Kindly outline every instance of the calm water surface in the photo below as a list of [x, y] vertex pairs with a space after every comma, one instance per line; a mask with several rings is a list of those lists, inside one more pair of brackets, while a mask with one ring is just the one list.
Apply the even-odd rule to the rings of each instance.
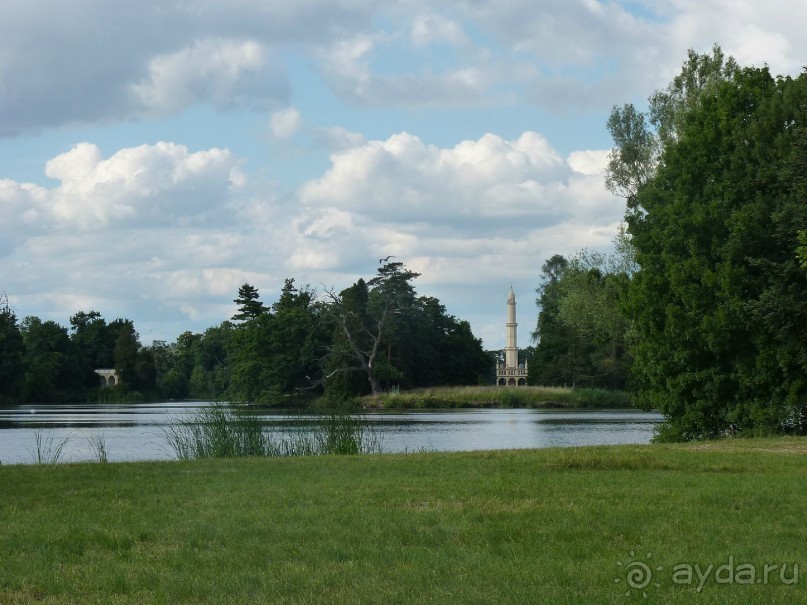
[[[384, 452], [451, 451], [615, 444], [637, 444], [650, 442], [655, 427], [662, 419], [662, 415], [632, 410], [571, 410], [475, 409], [474, 410], [369, 412], [366, 416], [375, 430]], [[42, 449], [65, 442], [59, 461], [95, 460], [95, 442], [100, 438], [104, 442], [110, 461], [171, 459], [175, 457], [164, 436], [165, 428], [181, 419], [193, 417], [206, 402], [170, 402], [147, 404], [26, 405], [0, 409], [0, 461], [4, 464], [33, 463], [36, 456], [36, 437], [39, 433]], [[297, 413], [255, 410], [269, 430], [302, 417]]]

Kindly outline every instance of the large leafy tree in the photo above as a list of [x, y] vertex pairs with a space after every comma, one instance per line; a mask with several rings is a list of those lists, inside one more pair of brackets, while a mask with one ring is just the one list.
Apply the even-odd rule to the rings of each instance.
[[441, 371], [437, 377], [421, 383], [415, 386], [450, 385], [472, 385], [482, 383], [489, 383], [489, 375], [494, 367], [494, 360], [484, 351], [481, 339], [474, 336], [469, 321], [459, 319], [446, 313], [443, 307], [443, 312], [433, 319], [438, 329], [435, 333], [435, 348], [440, 352], [440, 360], [439, 367]]
[[576, 365], [573, 361], [576, 351], [580, 348], [580, 344], [571, 329], [560, 320], [559, 313], [563, 294], [562, 279], [570, 263], [564, 256], [557, 254], [546, 261], [542, 267], [537, 303], [540, 309], [536, 329], [532, 334], [533, 338], [537, 343], [528, 369], [528, 383], [534, 385], [562, 386], [575, 384], [576, 372]]
[[630, 257], [632, 250], [622, 230], [616, 240], [617, 253], [609, 255], [583, 250], [569, 260], [557, 254], [544, 263], [538, 301], [540, 308], [537, 327], [532, 337], [538, 342], [531, 356], [528, 380], [531, 384], [585, 386], [625, 388], [629, 366], [625, 343], [629, 322], [622, 306], [633, 268]]
[[4, 293], [0, 297], [0, 403], [18, 401], [22, 395], [24, 379], [24, 345], [23, 338], [18, 325], [16, 315], [9, 305], [8, 299]]
[[321, 307], [316, 304], [316, 292], [306, 285], [297, 289], [292, 278], [287, 278], [279, 298], [272, 306], [274, 321], [272, 336], [275, 353], [273, 367], [281, 390], [286, 393], [295, 393], [310, 389], [311, 385], [319, 381], [321, 376], [320, 359], [327, 337], [320, 324], [320, 313]]
[[317, 311], [314, 301], [314, 292], [307, 287], [299, 289], [295, 287], [293, 279], [287, 279], [277, 302], [268, 310], [234, 331], [229, 349], [231, 380], [228, 393], [231, 399], [242, 401], [276, 403], [281, 395], [296, 393], [312, 387], [318, 380], [320, 375], [318, 357], [320, 353]]
[[106, 322], [98, 311], [93, 310], [89, 312], [79, 311], [70, 318], [71, 339], [77, 348], [86, 386], [97, 386], [98, 379], [93, 370], [99, 368], [114, 368], [114, 339], [111, 339]]
[[225, 321], [218, 325], [208, 328], [196, 342], [193, 348], [195, 352], [195, 362], [190, 377], [190, 394], [194, 397], [218, 398], [224, 396], [230, 386], [231, 372], [230, 353], [233, 337], [236, 332], [235, 325], [231, 322]]
[[[179, 335], [174, 343], [168, 343], [161, 341], [156, 341], [150, 346], [150, 351], [155, 363], [156, 377], [156, 388], [161, 397], [172, 399], [185, 399], [192, 395], [191, 384], [191, 378], [197, 363], [198, 353], [202, 335], [186, 331]], [[206, 389], [201, 395], [207, 395]]]
[[79, 401], [85, 398], [86, 392], [79, 357], [75, 344], [70, 340], [67, 329], [53, 321], [43, 321], [37, 317], [26, 317], [22, 323], [22, 333], [25, 346], [25, 400], [46, 403], [68, 401]]
[[123, 386], [128, 389], [143, 392], [148, 392], [154, 389], [156, 381], [156, 375], [155, 358], [150, 349], [142, 347], [132, 321], [121, 319], [117, 319], [110, 324], [110, 331], [116, 335], [113, 355], [115, 366]]
[[[661, 116], [671, 128], [658, 131], [664, 146], [654, 176], [638, 189], [626, 217], [640, 268], [631, 283], [629, 305], [635, 323], [634, 370], [644, 405], [660, 409], [668, 418], [662, 437], [686, 439], [756, 431], [805, 431], [807, 355], [807, 280], [797, 265], [798, 231], [807, 228], [804, 181], [804, 131], [807, 119], [807, 76], [773, 79], [766, 68], [738, 68], [732, 63], [690, 58], [682, 71], [680, 93], [666, 101], [671, 112]], [[699, 77], [693, 66], [704, 66], [705, 77]]]
[[444, 305], [435, 297], [421, 296], [413, 300], [411, 306], [404, 312], [397, 314], [390, 335], [390, 341], [387, 345], [387, 358], [400, 374], [397, 384], [404, 388], [412, 388], [436, 385], [467, 385], [488, 382], [487, 377], [494, 367], [493, 361], [482, 349], [481, 341], [474, 336], [469, 323], [461, 320], [448, 313]]
[[663, 149], [677, 141], [685, 132], [689, 112], [698, 109], [704, 96], [712, 94], [721, 83], [731, 79], [738, 69], [736, 62], [732, 57], [726, 57], [719, 45], [714, 45], [711, 54], [699, 54], [690, 49], [681, 71], [665, 89], [657, 91], [648, 99], [649, 114], [642, 113], [632, 103], [614, 107], [607, 122], [607, 127], [614, 141], [614, 147], [609, 156], [605, 182], [610, 191], [627, 199], [629, 209], [634, 206], [637, 193], [654, 175]]

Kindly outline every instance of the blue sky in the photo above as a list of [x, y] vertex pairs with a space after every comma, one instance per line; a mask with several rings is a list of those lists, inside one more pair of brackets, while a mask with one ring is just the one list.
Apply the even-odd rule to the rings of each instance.
[[769, 65], [774, 73], [797, 74], [805, 63], [807, 7], [803, 2], [734, 0], [604, 2], [596, 0], [421, 1], [323, 0], [71, 1], [0, 0], [0, 285], [20, 317], [35, 315], [64, 324], [77, 310], [99, 310], [107, 319], [132, 318], [144, 342], [175, 339], [184, 330], [199, 332], [232, 316], [237, 288], [246, 281], [256, 286], [267, 305], [275, 300], [286, 276], [316, 288], [344, 287], [375, 272], [378, 258], [391, 254], [423, 274], [416, 283], [419, 293], [438, 297], [453, 315], [468, 320], [488, 349], [504, 346], [505, 298], [512, 283], [519, 301], [520, 345], [525, 346], [536, 319], [535, 292], [542, 263], [554, 253], [570, 255], [583, 248], [607, 250], [624, 212], [624, 202], [605, 191], [602, 175], [610, 143], [604, 123], [613, 104], [643, 101], [677, 73], [689, 47], [705, 53], [717, 42], [743, 65]]

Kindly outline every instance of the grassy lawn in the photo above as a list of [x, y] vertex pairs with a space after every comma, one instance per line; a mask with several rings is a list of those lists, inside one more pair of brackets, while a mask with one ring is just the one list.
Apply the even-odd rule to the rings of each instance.
[[[0, 603], [526, 603], [807, 603], [807, 471], [807, 439], [734, 440], [694, 445], [625, 446], [491, 452], [212, 460], [180, 462], [19, 466], [0, 466]], [[713, 566], [698, 592], [698, 574], [688, 584], [683, 570], [673, 582], [675, 566], [698, 564], [701, 573]], [[651, 581], [638, 589], [642, 579], [628, 574], [642, 563], [652, 571]], [[723, 565], [722, 581], [732, 572], [731, 582], [717, 583], [713, 569]], [[763, 583], [764, 564], [777, 566]]]

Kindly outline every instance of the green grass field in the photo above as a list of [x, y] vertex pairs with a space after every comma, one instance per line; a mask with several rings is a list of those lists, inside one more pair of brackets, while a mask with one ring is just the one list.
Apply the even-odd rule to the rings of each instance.
[[[492, 452], [211, 460], [147, 463], [0, 466], [0, 603], [240, 603], [570, 603], [807, 603], [807, 485], [807, 439], [783, 438], [676, 445], [600, 447]], [[697, 564], [705, 578], [685, 582], [685, 570]], [[633, 575], [646, 564], [651, 576]], [[762, 582], [765, 564], [774, 568]]]

